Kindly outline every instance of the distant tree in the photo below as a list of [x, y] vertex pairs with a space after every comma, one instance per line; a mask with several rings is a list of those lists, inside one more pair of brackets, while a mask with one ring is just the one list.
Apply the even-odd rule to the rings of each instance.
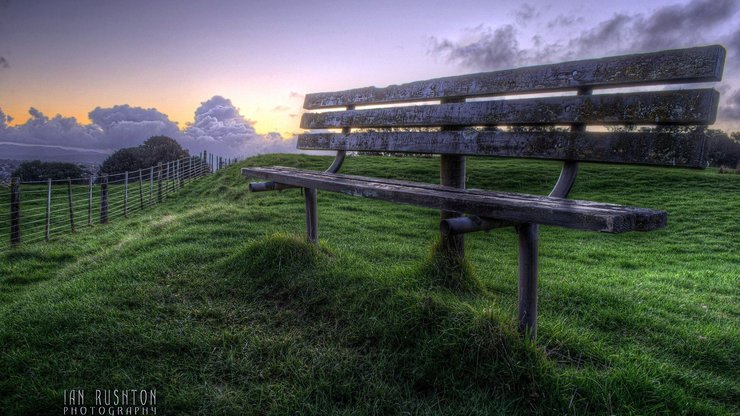
[[53, 162], [43, 162], [39, 160], [24, 162], [13, 172], [11, 176], [20, 178], [24, 181], [41, 181], [49, 178], [53, 179], [78, 178], [83, 176], [83, 169], [79, 166], [71, 163]]
[[134, 147], [130, 148], [126, 148], [120, 149], [115, 152], [104, 161], [101, 166], [100, 171], [107, 173], [115, 173], [129, 171], [134, 171], [144, 167], [141, 152], [138, 147]]
[[188, 157], [189, 155], [188, 151], [183, 149], [177, 141], [165, 136], [155, 136], [146, 140], [142, 145], [135, 147], [121, 149], [115, 152], [101, 164], [100, 172], [109, 174], [130, 171], [134, 171], [156, 165], [159, 161], [163, 163]]
[[740, 159], [740, 132], [735, 132], [730, 136], [722, 130], [712, 129], [706, 131], [707, 136], [706, 151], [706, 158], [710, 165], [717, 167], [724, 166], [733, 168], [738, 166]]
[[[731, 135], [719, 129], [706, 129], [703, 133], [706, 139], [705, 146], [705, 158], [708, 166], [719, 167], [723, 166], [733, 168], [738, 166], [740, 162], [740, 132], [733, 132]], [[610, 127], [606, 128], [612, 132], [648, 132], [655, 131], [672, 132], [678, 134], [690, 133], [700, 131], [694, 126], [660, 126], [659, 128], [645, 127], [635, 128], [635, 126], [615, 127]]]
[[144, 142], [139, 148], [144, 153], [142, 154], [144, 167], [156, 165], [159, 162], [166, 162], [189, 157], [189, 152], [181, 147], [181, 145], [175, 140], [165, 136], [153, 136]]

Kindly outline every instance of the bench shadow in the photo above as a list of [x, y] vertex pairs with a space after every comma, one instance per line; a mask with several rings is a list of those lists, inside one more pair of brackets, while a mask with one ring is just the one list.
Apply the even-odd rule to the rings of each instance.
[[[360, 266], [352, 255], [336, 255], [326, 246], [306, 243], [302, 236], [274, 235], [248, 245], [222, 263], [224, 288], [213, 287], [214, 293], [233, 298], [234, 302], [258, 299], [277, 311], [293, 320], [280, 325], [311, 327], [322, 332], [321, 339], [351, 349], [364, 360], [363, 370], [422, 397], [433, 397], [456, 402], [464, 399], [472, 390], [493, 400], [515, 400], [521, 409], [556, 406], [561, 396], [554, 387], [550, 364], [542, 351], [520, 338], [508, 321], [501, 322], [493, 313], [474, 310], [467, 303], [453, 299], [449, 292], [475, 294], [483, 291], [483, 287], [465, 260], [451, 259], [438, 260], [434, 255], [439, 245], [433, 245], [429, 258], [416, 268], [397, 272], [403, 275], [380, 278]], [[397, 283], [401, 278], [422, 278], [426, 285]], [[431, 287], [447, 289], [443, 291], [427, 290]]]

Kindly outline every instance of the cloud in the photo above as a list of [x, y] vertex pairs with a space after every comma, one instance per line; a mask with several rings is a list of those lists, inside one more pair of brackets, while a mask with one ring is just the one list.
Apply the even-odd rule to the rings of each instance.
[[[619, 54], [636, 53], [716, 43], [723, 43], [728, 50], [722, 87], [729, 88], [740, 83], [740, 31], [735, 23], [740, 3], [735, 0], [693, 0], [679, 4], [662, 6], [649, 13], [618, 13], [607, 19], [587, 26], [577, 33], [572, 28], [576, 24], [582, 27], [586, 20], [581, 16], [558, 16], [548, 21], [544, 13], [540, 16], [525, 5], [515, 15], [516, 24], [504, 24], [498, 27], [480, 26], [465, 31], [459, 40], [431, 38], [428, 53], [467, 69], [478, 70], [492, 70]], [[740, 123], [737, 112], [738, 103], [735, 95], [729, 96], [723, 93], [719, 121], [738, 128]], [[531, 25], [541, 31], [522, 30], [522, 26], [530, 22], [541, 24]]]
[[290, 110], [290, 107], [282, 105], [278, 105], [271, 110], [274, 112], [286, 112]]
[[110, 108], [97, 107], [87, 115], [94, 124], [102, 130], [101, 140], [106, 147], [115, 149], [125, 147], [137, 146], [148, 137], [162, 135], [178, 139], [181, 133], [176, 123], [169, 120], [168, 116], [152, 108], [146, 109], [139, 107], [133, 107], [126, 105], [117, 105]]
[[[102, 131], [99, 127], [92, 125], [84, 126], [78, 123], [74, 117], [65, 117], [58, 115], [50, 118], [32, 106], [29, 110], [30, 117], [28, 121], [21, 125], [11, 127], [6, 125], [0, 132], [0, 141], [13, 142], [27, 144], [50, 144], [75, 147], [92, 148], [104, 148]], [[11, 118], [5, 115], [5, 121], [10, 122]]]
[[470, 31], [476, 40], [466, 44], [457, 43], [447, 40], [439, 41], [433, 37], [433, 44], [432, 53], [444, 55], [448, 61], [462, 64], [462, 66], [479, 69], [492, 69], [512, 67], [520, 64], [527, 59], [525, 55], [526, 51], [520, 49], [515, 30], [512, 25], [505, 25], [495, 29], [478, 27]]
[[576, 47], [576, 53], [582, 54], [598, 52], [606, 48], [614, 49], [615, 40], [617, 50], [638, 52], [694, 45], [704, 41], [705, 34], [721, 23], [728, 21], [737, 10], [736, 0], [694, 0], [684, 5], [663, 6], [650, 15], [616, 15], [611, 19], [601, 23], [597, 29], [582, 33], [571, 45]]
[[[204, 102], [196, 109], [193, 122], [189, 123], [184, 131], [165, 114], [153, 108], [132, 107], [126, 104], [105, 108], [97, 107], [89, 113], [91, 124], [81, 124], [73, 117], [54, 116], [50, 118], [34, 107], [29, 109], [30, 118], [23, 124], [11, 126], [12, 118], [0, 109], [0, 141], [28, 145], [60, 146], [83, 149], [111, 151], [121, 148], [138, 146], [151, 136], [163, 135], [173, 138], [194, 155], [206, 150], [217, 155], [227, 157], [244, 157], [260, 153], [295, 152], [295, 138], [285, 139], [277, 133], [262, 135], [256, 133], [253, 122], [243, 116], [230, 100], [220, 96], [215, 96]], [[45, 148], [38, 147], [39, 158], [44, 158]]]
[[195, 121], [187, 126], [184, 133], [186, 146], [196, 152], [204, 149], [216, 154], [229, 155], [249, 156], [262, 153], [277, 152], [295, 152], [295, 142], [290, 143], [275, 132], [264, 135], [257, 134], [253, 126], [253, 122], [245, 118], [229, 99], [219, 96], [215, 96], [201, 104], [195, 112]]
[[740, 89], [734, 91], [734, 93], [730, 94], [723, 105], [720, 110], [720, 115], [722, 118], [735, 121], [740, 120]]
[[302, 94], [297, 92], [291, 91], [289, 94], [289, 98], [304, 98], [304, 94]]
[[530, 21], [534, 19], [540, 15], [539, 11], [533, 6], [525, 2], [521, 7], [514, 12], [515, 19], [518, 24], [522, 25], [526, 25]]
[[0, 129], [2, 129], [7, 128], [8, 124], [8, 123], [12, 122], [13, 118], [11, 116], [7, 115], [0, 108]]
[[728, 37], [725, 43], [726, 46], [729, 50], [736, 58], [740, 58], [740, 28], [730, 35]]
[[9, 67], [9, 64], [6, 58], [1, 56], [0, 57], [0, 69], [4, 69]]
[[575, 24], [581, 24], [585, 23], [585, 18], [578, 16], [580, 17], [571, 16], [559, 15], [555, 18], [547, 22], [547, 29], [553, 29], [559, 27], [569, 27]]
[[[666, 6], [657, 9], [651, 14], [616, 14], [612, 17], [582, 31], [574, 36], [568, 33], [569, 37], [544, 42], [543, 39], [552, 39], [551, 34], [536, 34], [532, 39], [531, 46], [521, 47], [519, 39], [521, 35], [513, 25], [509, 24], [494, 28], [480, 26], [469, 31], [466, 42], [432, 38], [430, 53], [467, 68], [490, 70], [522, 65], [528, 65], [617, 53], [642, 52], [668, 48], [686, 47], [706, 42], [706, 36], [722, 24], [728, 23], [739, 7], [735, 0], [693, 0], [685, 4]], [[559, 17], [547, 23], [546, 27], [567, 26], [583, 19]], [[740, 49], [739, 30], [731, 37], [728, 47]], [[523, 16], [535, 19], [525, 8], [520, 10]]]

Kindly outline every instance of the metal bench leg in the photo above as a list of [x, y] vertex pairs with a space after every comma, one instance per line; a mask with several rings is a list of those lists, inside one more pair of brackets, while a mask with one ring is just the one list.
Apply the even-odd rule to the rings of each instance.
[[306, 220], [307, 238], [309, 242], [316, 243], [318, 242], [318, 232], [317, 209], [317, 190], [314, 188], [304, 188], [306, 215]]
[[521, 334], [529, 334], [530, 340], [534, 341], [536, 338], [537, 314], [537, 285], [538, 263], [538, 224], [525, 223], [517, 226], [519, 241], [518, 274], [519, 274], [518, 287], [518, 308], [519, 322], [518, 329]]

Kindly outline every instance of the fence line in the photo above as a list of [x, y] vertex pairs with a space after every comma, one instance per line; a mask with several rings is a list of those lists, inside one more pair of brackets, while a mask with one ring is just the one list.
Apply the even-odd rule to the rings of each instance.
[[116, 218], [124, 217], [157, 205], [173, 193], [201, 177], [211, 174], [237, 161], [237, 159], [217, 157], [204, 151], [198, 155], [171, 161], [132, 171], [86, 177], [36, 181], [23, 181], [19, 178], [11, 178], [9, 186], [0, 186], [0, 191], [7, 187], [9, 204], [0, 202], [0, 235], [9, 232], [0, 244], [0, 251], [26, 243], [49, 240], [55, 236], [76, 231], [85, 225], [104, 224]]

